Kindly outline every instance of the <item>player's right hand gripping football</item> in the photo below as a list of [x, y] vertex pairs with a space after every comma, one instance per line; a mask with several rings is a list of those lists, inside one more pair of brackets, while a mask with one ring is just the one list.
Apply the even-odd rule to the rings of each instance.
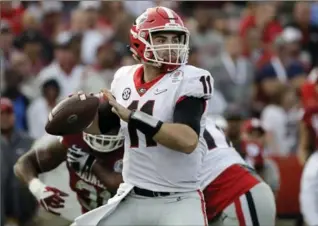
[[68, 196], [68, 194], [63, 192], [58, 189], [53, 187], [47, 186], [40, 181], [39, 179], [35, 178], [29, 184], [29, 189], [31, 192], [33, 194], [44, 209], [56, 215], [60, 215], [60, 213], [58, 213], [58, 209], [64, 208], [65, 199], [64, 198]]

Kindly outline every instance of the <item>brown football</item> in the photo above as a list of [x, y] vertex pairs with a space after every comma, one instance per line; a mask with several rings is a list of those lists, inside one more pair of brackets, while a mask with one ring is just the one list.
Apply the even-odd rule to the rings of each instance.
[[48, 134], [55, 135], [64, 135], [77, 133], [83, 131], [93, 120], [97, 112], [99, 105], [99, 98], [92, 94], [88, 95], [82, 93], [76, 94], [66, 98], [57, 104], [49, 114], [45, 129]]

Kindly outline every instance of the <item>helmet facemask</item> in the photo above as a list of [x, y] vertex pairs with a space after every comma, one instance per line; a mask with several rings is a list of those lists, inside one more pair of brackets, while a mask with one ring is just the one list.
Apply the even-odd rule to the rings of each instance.
[[[145, 49], [143, 54], [145, 60], [149, 63], [154, 66], [160, 67], [166, 65], [178, 66], [186, 64], [188, 60], [189, 48], [189, 31], [185, 28], [174, 28], [168, 29], [165, 27], [161, 28], [155, 28], [147, 30], [140, 30], [138, 39], [145, 44]], [[154, 35], [161, 33], [166, 33], [176, 33], [179, 39], [178, 43], [160, 44], [154, 44]]]
[[123, 146], [124, 142], [124, 135], [123, 137], [120, 133], [117, 135], [95, 135], [83, 132], [83, 139], [87, 144], [89, 147], [96, 151], [105, 153], [114, 151], [118, 149]]

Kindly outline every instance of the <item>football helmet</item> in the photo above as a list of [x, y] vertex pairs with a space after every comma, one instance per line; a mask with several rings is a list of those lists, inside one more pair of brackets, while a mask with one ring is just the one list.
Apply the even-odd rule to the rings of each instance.
[[[179, 15], [169, 8], [163, 7], [155, 7], [153, 8], [149, 8], [137, 18], [130, 31], [130, 49], [137, 60], [162, 68], [166, 71], [170, 71], [174, 70], [180, 66], [186, 64], [188, 60], [189, 48], [189, 31], [184, 25]], [[153, 39], [153, 34], [159, 32], [172, 32], [178, 34], [179, 40], [177, 44], [172, 43], [166, 44], [154, 44]], [[168, 51], [169, 55], [169, 60], [163, 58], [159, 56], [158, 51]]]
[[107, 152], [111, 152], [116, 150], [123, 146], [124, 142], [124, 137], [120, 132], [117, 134], [111, 135], [113, 134], [101, 135], [95, 135], [83, 132], [83, 139], [87, 144], [89, 147], [98, 152], [106, 153]]

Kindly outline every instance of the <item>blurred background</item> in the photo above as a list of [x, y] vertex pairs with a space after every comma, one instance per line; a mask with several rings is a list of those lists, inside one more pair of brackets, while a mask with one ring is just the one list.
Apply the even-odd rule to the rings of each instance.
[[[256, 157], [261, 159], [261, 170], [276, 193], [279, 225], [303, 225], [299, 201], [300, 182], [303, 165], [314, 148], [315, 134], [309, 128], [305, 136], [302, 116], [306, 107], [318, 104], [318, 2], [298, 2], [228, 1], [196, 2], [146, 1], [49, 1], [0, 1], [0, 18], [1, 98], [1, 184], [2, 202], [1, 215], [2, 225], [6, 222], [24, 225], [35, 215], [37, 205], [27, 191], [13, 176], [12, 167], [18, 158], [30, 148], [34, 141], [46, 134], [44, 129], [48, 114], [58, 101], [70, 94], [79, 90], [86, 92], [96, 92], [103, 88], [109, 88], [115, 71], [118, 67], [135, 63], [127, 48], [129, 41], [129, 30], [135, 18], [147, 8], [159, 5], [172, 8], [182, 17], [191, 33], [191, 47], [189, 64], [209, 70], [215, 81], [215, 92], [210, 104], [209, 115], [223, 128], [238, 151], [255, 166]], [[258, 151], [249, 151], [246, 145], [246, 133], [250, 133], [246, 126], [251, 118], [258, 118], [263, 126], [264, 131], [251, 137], [262, 138], [258, 146]]]

